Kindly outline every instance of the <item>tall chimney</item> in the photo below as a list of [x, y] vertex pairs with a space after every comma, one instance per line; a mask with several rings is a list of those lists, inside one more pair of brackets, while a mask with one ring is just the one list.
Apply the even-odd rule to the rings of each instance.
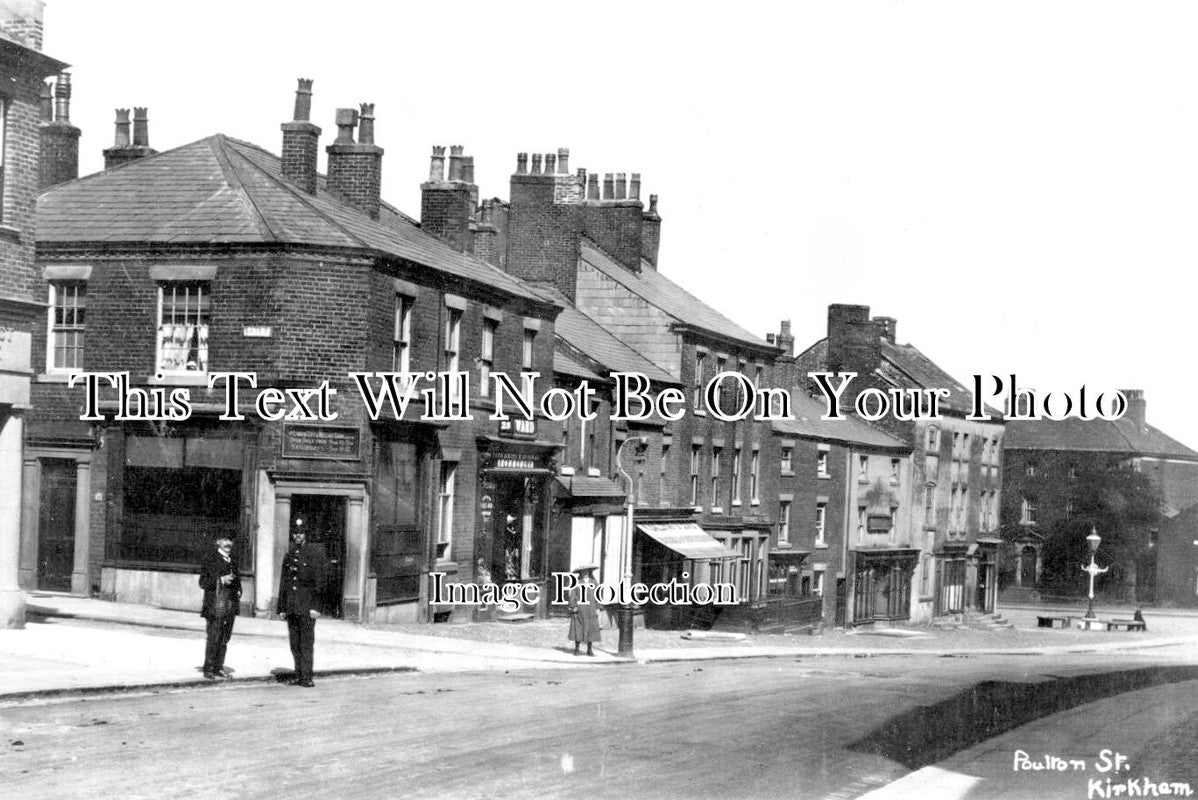
[[661, 232], [661, 218], [657, 212], [658, 195], [652, 194], [649, 198], [649, 208], [642, 214], [642, 244], [641, 248], [642, 258], [656, 270], [657, 266]]
[[890, 343], [895, 343], [897, 320], [892, 317], [879, 316], [872, 319], [877, 327], [880, 336]]
[[[39, 128], [40, 149], [39, 172], [39, 189], [45, 189], [78, 178], [79, 140], [81, 130], [70, 123], [71, 82], [69, 73], [62, 73], [57, 79], [54, 88], [54, 102], [51, 111], [53, 118], [45, 120]], [[41, 97], [43, 114], [47, 112], [46, 91], [48, 86], [44, 84]]]
[[430, 169], [430, 180], [421, 185], [421, 228], [444, 241], [456, 250], [467, 253], [472, 247], [471, 224], [477, 204], [477, 186], [473, 185], [474, 157], [463, 155], [463, 146], [455, 145], [450, 148], [448, 181], [442, 173], [444, 169], [444, 147], [434, 147]]
[[[339, 196], [347, 203], [373, 219], [378, 219], [381, 205], [381, 161], [384, 150], [373, 143], [374, 123], [373, 104], [362, 104], [359, 110], [344, 108], [336, 110], [338, 135], [335, 141], [325, 149], [328, 154], [327, 186], [329, 191]], [[355, 143], [354, 132], [361, 118], [364, 123], [362, 130], [363, 137]]]
[[284, 122], [280, 127], [283, 133], [281, 167], [283, 177], [307, 193], [314, 195], [317, 190], [317, 172], [318, 146], [321, 129], [310, 121], [311, 101], [313, 80], [300, 78], [296, 89], [292, 122]]
[[1147, 432], [1146, 417], [1146, 401], [1143, 390], [1137, 389], [1120, 389], [1128, 402], [1127, 410], [1124, 417], [1134, 425], [1136, 431], [1143, 433]]
[[[881, 358], [880, 336], [877, 326], [869, 319], [869, 306], [833, 304], [828, 307], [828, 320], [826, 368], [832, 371], [851, 371], [867, 375], [879, 366]], [[855, 400], [855, 394], [848, 400]]]
[[791, 320], [782, 320], [780, 323], [780, 329], [773, 341], [777, 347], [783, 350], [785, 355], [790, 356], [794, 356], [794, 337], [791, 333]]
[[131, 140], [130, 131], [130, 109], [116, 109], [116, 116], [114, 146], [103, 151], [105, 159], [105, 170], [158, 153], [148, 145], [148, 121], [145, 107], [134, 108], [133, 134]]

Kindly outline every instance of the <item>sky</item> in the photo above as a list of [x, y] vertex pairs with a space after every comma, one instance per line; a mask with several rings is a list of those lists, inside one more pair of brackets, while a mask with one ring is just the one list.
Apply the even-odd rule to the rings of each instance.
[[420, 182], [427, 179], [430, 145], [461, 144], [473, 156], [481, 196], [506, 198], [517, 154], [571, 148], [571, 169], [642, 174], [642, 196], [660, 195], [660, 271], [762, 338], [789, 318], [800, 350], [824, 336], [829, 303], [858, 303], [897, 320], [897, 341], [913, 344], [963, 382], [974, 374], [1017, 375], [1019, 384], [1045, 393], [1144, 389], [1149, 423], [1198, 449], [1198, 416], [1190, 412], [1193, 270], [1198, 258], [1198, 5], [1190, 3], [1033, 2], [675, 3], [396, 2], [275, 0], [47, 0], [45, 53], [72, 64], [72, 121], [81, 128], [81, 174], [102, 169], [101, 149], [112, 145], [114, 107], [148, 106], [151, 145], [162, 151], [219, 132], [279, 151], [281, 123], [291, 118], [296, 77], [314, 78], [313, 121], [323, 128], [322, 147], [334, 139], [334, 109], [376, 103], [376, 142], [384, 147], [383, 198], [418, 218]]

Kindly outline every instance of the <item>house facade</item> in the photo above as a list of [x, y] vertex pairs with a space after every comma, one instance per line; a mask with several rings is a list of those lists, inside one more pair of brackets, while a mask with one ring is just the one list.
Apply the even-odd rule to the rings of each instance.
[[[144, 126], [130, 134], [120, 113], [109, 170], [46, 190], [37, 208], [39, 295], [50, 308], [33, 328], [34, 408], [25, 432], [26, 466], [21, 584], [177, 608], [199, 608], [194, 571], [213, 533], [234, 532], [245, 586], [243, 612], [270, 614], [289, 531], [302, 528], [325, 549], [334, 570], [326, 605], [335, 615], [354, 620], [426, 620], [453, 612], [429, 601], [430, 572], [444, 572], [448, 581], [473, 581], [483, 572], [506, 582], [544, 583], [548, 567], [551, 488], [560, 441], [538, 419], [518, 423], [490, 420], [497, 398], [479, 388], [493, 372], [553, 374], [555, 305], [492, 265], [452, 249], [380, 200], [382, 149], [373, 143], [373, 105], [337, 111], [338, 138], [328, 146], [328, 174], [316, 173], [320, 129], [309, 120], [311, 81], [300, 81], [294, 119], [283, 124], [282, 157], [219, 134], [154, 156]], [[418, 395], [402, 416], [388, 400], [386, 373], [458, 372], [470, 375], [469, 409], [454, 386], [440, 386], [428, 404]], [[77, 568], [69, 578], [45, 567], [41, 556], [50, 540], [69, 541]], [[91, 416], [84, 387], [67, 383], [77, 373], [101, 375]], [[184, 390], [190, 403], [186, 418], [170, 412]], [[534, 403], [550, 384], [534, 386]]]
[[43, 3], [37, 0], [6, 0], [0, 3], [0, 628], [21, 627], [25, 618], [25, 592], [19, 578], [21, 551], [23, 442], [32, 399], [31, 386], [34, 367], [31, 327], [45, 317], [44, 299], [34, 255], [34, 208], [40, 178], [41, 147], [38, 132], [46, 110], [44, 78], [57, 75], [60, 95], [69, 101], [69, 77], [61, 72], [67, 65], [42, 54]]

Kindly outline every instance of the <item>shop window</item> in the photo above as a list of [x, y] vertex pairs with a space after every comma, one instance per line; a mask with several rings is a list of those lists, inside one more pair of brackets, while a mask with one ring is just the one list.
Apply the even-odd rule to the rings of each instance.
[[207, 282], [165, 282], [158, 285], [158, 308], [157, 369], [163, 373], [204, 372], [208, 370], [208, 347], [211, 293]]
[[48, 346], [48, 371], [68, 371], [82, 369], [85, 326], [86, 298], [86, 284], [81, 282], [55, 282], [50, 284], [49, 293], [50, 335]]
[[426, 541], [423, 534], [422, 505], [420, 501], [421, 473], [421, 460], [418, 448], [412, 441], [381, 441], [376, 442], [376, 465], [371, 502], [372, 515], [375, 523], [371, 546], [371, 569], [376, 577], [376, 600], [381, 603], [416, 599], [420, 593], [422, 565], [427, 563]]
[[[125, 466], [123, 471], [120, 522], [107, 544], [107, 557], [116, 562], [195, 566], [210, 549], [214, 534], [221, 532], [235, 534], [241, 530], [242, 447], [240, 439], [196, 436], [168, 436], [130, 436], [125, 441]], [[250, 548], [244, 544], [238, 548], [239, 563], [244, 567]]]

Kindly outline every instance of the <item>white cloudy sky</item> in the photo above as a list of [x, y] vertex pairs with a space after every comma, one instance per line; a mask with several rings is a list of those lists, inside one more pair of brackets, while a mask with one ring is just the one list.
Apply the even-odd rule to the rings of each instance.
[[791, 318], [800, 349], [824, 334], [829, 302], [861, 303], [898, 320], [898, 340], [913, 343], [963, 381], [972, 373], [1018, 373], [1022, 385], [1062, 390], [1140, 387], [1147, 392], [1149, 421], [1198, 449], [1198, 418], [1190, 413], [1191, 272], [1198, 258], [1198, 6], [1186, 3], [1037, 2], [663, 3], [388, 2], [48, 0], [46, 53], [74, 64], [73, 122], [82, 127], [83, 173], [101, 168], [100, 149], [111, 144], [113, 107], [149, 106], [151, 145], [164, 150], [219, 131], [278, 151], [279, 123], [289, 119], [296, 76], [315, 78], [314, 118], [331, 142], [335, 107], [376, 102], [377, 141], [385, 147], [383, 197], [416, 216], [431, 144], [465, 144], [483, 195], [505, 197], [516, 154], [571, 147], [571, 168], [643, 173], [644, 193], [662, 197], [662, 271], [761, 336]]

